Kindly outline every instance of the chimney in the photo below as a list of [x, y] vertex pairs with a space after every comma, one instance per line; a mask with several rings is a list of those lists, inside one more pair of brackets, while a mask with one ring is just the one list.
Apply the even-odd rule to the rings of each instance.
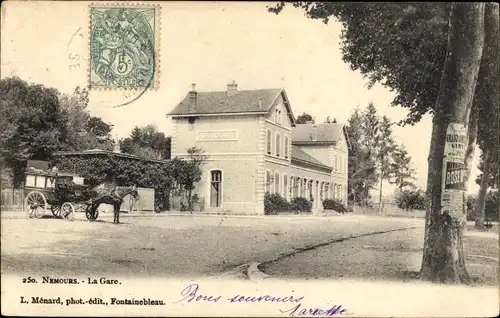
[[194, 82], [192, 85], [192, 89], [189, 93], [189, 111], [190, 113], [194, 113], [196, 111], [197, 97], [197, 93], [195, 89], [196, 88], [196, 84]]
[[236, 94], [237, 92], [237, 84], [233, 79], [232, 83], [228, 84], [227, 85], [227, 96], [232, 96]]

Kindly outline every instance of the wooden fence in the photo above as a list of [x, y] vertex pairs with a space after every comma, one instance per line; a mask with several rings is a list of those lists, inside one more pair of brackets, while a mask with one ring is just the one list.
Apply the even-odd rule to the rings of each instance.
[[24, 200], [24, 196], [23, 189], [18, 189], [6, 188], [1, 190], [1, 196], [0, 203], [2, 211], [14, 211], [23, 210]]
[[[154, 189], [144, 188], [138, 188], [138, 192], [141, 198], [137, 202], [133, 199], [131, 195], [126, 196], [122, 205], [121, 209], [131, 212], [136, 211], [154, 211]], [[1, 190], [1, 211], [19, 211], [24, 210], [24, 189], [19, 189], [6, 188]], [[106, 207], [103, 205], [103, 210], [112, 210], [112, 207]]]

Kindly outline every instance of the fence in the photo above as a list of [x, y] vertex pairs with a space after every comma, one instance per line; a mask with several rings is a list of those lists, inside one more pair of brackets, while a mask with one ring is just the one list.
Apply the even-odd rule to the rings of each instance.
[[1, 200], [0, 202], [2, 211], [11, 210], [15, 210], [13, 211], [19, 210], [23, 210], [24, 200], [24, 196], [23, 189], [18, 189], [6, 188], [1, 190]]
[[396, 203], [382, 203], [382, 209], [380, 212], [378, 203], [374, 203], [372, 207], [358, 206], [353, 207], [353, 214], [367, 215], [390, 216], [406, 217], [425, 218], [425, 210], [405, 210], [398, 207]]
[[[126, 211], [154, 211], [154, 189], [144, 188], [138, 188], [138, 192], [140, 196], [140, 200], [136, 202], [130, 194], [124, 198], [124, 203], [121, 208]], [[23, 189], [18, 189], [6, 188], [1, 190], [1, 211], [14, 211], [23, 210], [24, 204], [24, 193]], [[108, 210], [112, 211], [112, 207], [107, 207], [106, 208], [104, 204], [102, 210]]]

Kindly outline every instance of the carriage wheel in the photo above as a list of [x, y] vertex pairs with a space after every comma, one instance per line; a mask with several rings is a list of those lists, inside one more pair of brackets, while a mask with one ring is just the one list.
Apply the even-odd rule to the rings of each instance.
[[61, 206], [59, 205], [52, 205], [51, 207], [51, 211], [54, 216], [54, 217], [59, 218], [61, 218]]
[[88, 205], [86, 209], [86, 216], [89, 221], [95, 221], [97, 218], [99, 214], [97, 208], [94, 209], [93, 210], [91, 205]]
[[27, 210], [29, 218], [30, 217], [31, 218], [35, 217], [36, 218], [40, 218], [45, 214], [47, 207], [47, 202], [45, 197], [41, 192], [37, 191], [33, 191], [28, 194], [25, 200], [25, 206]]
[[70, 202], [65, 202], [61, 207], [61, 213], [60, 213], [63, 218], [68, 220], [71, 221], [74, 219], [74, 214], [75, 210], [73, 204], [69, 203]]

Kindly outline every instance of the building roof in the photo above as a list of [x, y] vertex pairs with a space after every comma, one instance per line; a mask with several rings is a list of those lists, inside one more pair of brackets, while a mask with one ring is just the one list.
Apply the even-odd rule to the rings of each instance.
[[[269, 110], [273, 103], [282, 91], [282, 89], [259, 89], [255, 90], [239, 90], [232, 94], [227, 95], [227, 91], [197, 92], [197, 100], [196, 107], [194, 112], [190, 112], [189, 108], [190, 104], [190, 91], [185, 97], [168, 115], [172, 116], [179, 115], [219, 114], [222, 113], [265, 113]], [[261, 102], [259, 107], [259, 99]]]
[[319, 143], [330, 144], [336, 144], [342, 133], [344, 133], [349, 148], [350, 144], [345, 130], [345, 126], [341, 124], [335, 123], [325, 123], [323, 124], [296, 124], [292, 131], [292, 143], [297, 145], [304, 144], [315, 144]]
[[[277, 98], [282, 94], [284, 102], [287, 109], [287, 113], [293, 125], [295, 124], [295, 119], [286, 94], [284, 88], [276, 88], [274, 89], [238, 90], [233, 91], [229, 94], [225, 91], [198, 92], [190, 91], [184, 98], [167, 116], [176, 117], [193, 117], [213, 115], [218, 115], [259, 114], [267, 114], [273, 105]], [[196, 92], [196, 105], [192, 108], [191, 94]]]
[[330, 167], [313, 157], [304, 151], [300, 148], [292, 145], [292, 151], [291, 158], [292, 156], [292, 161], [296, 161], [323, 168], [325, 169], [332, 170], [332, 167]]

